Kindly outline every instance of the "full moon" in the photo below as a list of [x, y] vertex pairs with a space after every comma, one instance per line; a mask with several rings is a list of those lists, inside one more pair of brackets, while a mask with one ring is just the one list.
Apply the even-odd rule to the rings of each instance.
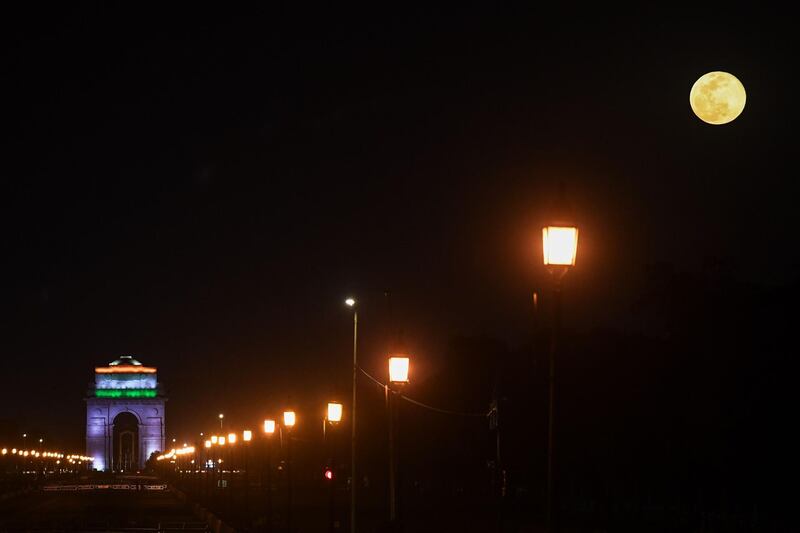
[[703, 75], [693, 85], [690, 92], [690, 104], [693, 111], [700, 119], [709, 124], [718, 125], [729, 123], [738, 117], [744, 109], [746, 98], [746, 93], [743, 85], [736, 77], [729, 73], [720, 71], [714, 71]]

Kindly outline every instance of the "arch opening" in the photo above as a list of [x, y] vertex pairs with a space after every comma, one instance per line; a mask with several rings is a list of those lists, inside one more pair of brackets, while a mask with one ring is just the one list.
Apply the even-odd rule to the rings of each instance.
[[112, 460], [113, 470], [120, 472], [128, 472], [138, 470], [139, 464], [139, 422], [136, 416], [129, 412], [122, 412], [115, 417], [113, 423], [113, 434], [112, 445], [113, 453]]

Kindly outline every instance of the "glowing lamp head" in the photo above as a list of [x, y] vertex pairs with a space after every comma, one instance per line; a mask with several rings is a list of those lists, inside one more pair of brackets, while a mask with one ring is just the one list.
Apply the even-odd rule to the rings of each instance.
[[210, 448], [212, 444], [211, 440], [205, 440], [204, 444], [205, 448]]
[[266, 419], [265, 421], [264, 419], [264, 426], [263, 424], [264, 432], [268, 435], [272, 435], [275, 431], [275, 421], [270, 419]]
[[337, 423], [341, 421], [342, 417], [343, 407], [341, 403], [335, 402], [329, 402], [327, 405], [327, 420], [332, 423]]
[[403, 355], [398, 355], [389, 357], [389, 373], [390, 381], [393, 383], [403, 384], [408, 382], [409, 366], [410, 357]]
[[224, 446], [226, 443], [226, 437], [224, 436], [219, 436], [218, 439], [218, 443], [220, 446]]
[[547, 226], [543, 228], [543, 254], [544, 264], [548, 266], [565, 266], [567, 267], [575, 265], [578, 239], [578, 228], [573, 226], [554, 226]]
[[328, 468], [326, 468], [324, 472], [324, 476], [326, 480], [330, 480], [329, 481], [333, 479], [333, 473], [332, 469]]
[[219, 419], [223, 419], [224, 418], [224, 414], [220, 413], [218, 416]]
[[213, 435], [212, 437], [211, 435], [210, 442], [213, 444], [218, 444], [218, 441], [219, 437], [215, 435]]
[[345, 300], [345, 304], [350, 307], [354, 307], [356, 304], [356, 300], [353, 298], [348, 298]]
[[244, 430], [243, 433], [243, 441], [248, 442], [250, 442], [252, 439], [252, 431], [248, 430]]
[[8, 452], [9, 451], [5, 448], [3, 448], [1, 452], [3, 454], [1, 455], [6, 455]]
[[237, 440], [237, 435], [234, 433], [229, 433], [227, 439], [229, 444], [235, 444]]
[[294, 426], [296, 422], [296, 416], [294, 411], [289, 410], [283, 413], [284, 426], [290, 428]]

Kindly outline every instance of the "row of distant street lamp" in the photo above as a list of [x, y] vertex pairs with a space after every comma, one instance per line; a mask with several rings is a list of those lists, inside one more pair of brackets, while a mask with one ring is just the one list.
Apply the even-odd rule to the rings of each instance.
[[[393, 356], [388, 359], [390, 383], [397, 385], [408, 383], [410, 360], [409, 356]], [[239, 438], [238, 433], [230, 432], [226, 435], [212, 435], [204, 441], [204, 448], [210, 448], [217, 445], [235, 444]], [[333, 424], [339, 423], [343, 416], [343, 405], [338, 402], [328, 402], [326, 415], [324, 421]], [[157, 460], [171, 459], [176, 455], [181, 455], [195, 452], [195, 447], [185, 444], [180, 448], [173, 448], [168, 452], [157, 456]], [[297, 416], [294, 410], [285, 410], [283, 414], [283, 427], [290, 431], [296, 424]], [[263, 424], [263, 433], [269, 437], [276, 432], [277, 422], [273, 419], [264, 419]], [[242, 430], [241, 441], [250, 442], [254, 433], [250, 430]], [[220, 413], [218, 416], [220, 420], [224, 419], [224, 414]]]
[[65, 459], [70, 463], [76, 463], [81, 464], [84, 462], [92, 462], [94, 458], [76, 454], [66, 454], [59, 452], [55, 452], [17, 449], [16, 447], [9, 448], [3, 447], [0, 451], [0, 456], [4, 457], [8, 456], [13, 457], [19, 457], [33, 459], [56, 459], [56, 464], [60, 464], [60, 459]]

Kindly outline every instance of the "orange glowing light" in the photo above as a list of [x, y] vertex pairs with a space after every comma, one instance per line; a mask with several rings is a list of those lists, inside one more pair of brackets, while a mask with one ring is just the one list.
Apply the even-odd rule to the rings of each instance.
[[327, 405], [327, 417], [328, 421], [333, 423], [340, 422], [342, 418], [342, 414], [343, 408], [342, 404], [337, 402], [329, 402]]
[[284, 425], [289, 428], [294, 426], [296, 422], [296, 416], [294, 411], [286, 411], [283, 413], [284, 421]]
[[149, 367], [128, 365], [118, 365], [120, 366], [106, 367], [96, 367], [95, 372], [100, 374], [137, 373], [156, 373], [157, 369], [153, 367]]
[[389, 371], [390, 381], [394, 383], [407, 383], [408, 381], [409, 368], [410, 360], [408, 356], [393, 356], [389, 358]]
[[578, 228], [566, 226], [547, 226], [543, 228], [543, 256], [545, 265], [564, 266], [575, 266], [578, 236]]
[[273, 434], [275, 431], [275, 421], [270, 419], [266, 419], [265, 421], [264, 419], [264, 432], [268, 434]]

